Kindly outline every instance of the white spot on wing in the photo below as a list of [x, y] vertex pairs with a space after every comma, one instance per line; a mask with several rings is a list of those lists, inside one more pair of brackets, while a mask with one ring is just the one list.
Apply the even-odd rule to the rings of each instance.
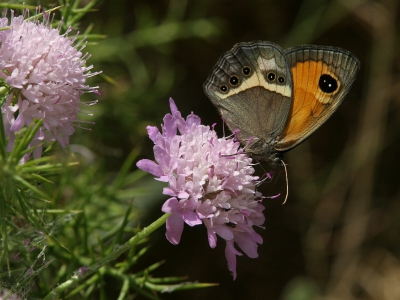
[[276, 61], [274, 58], [268, 59], [268, 60], [260, 56], [259, 58], [258, 56], [257, 63], [260, 68], [260, 71], [275, 70], [280, 69], [276, 63]]

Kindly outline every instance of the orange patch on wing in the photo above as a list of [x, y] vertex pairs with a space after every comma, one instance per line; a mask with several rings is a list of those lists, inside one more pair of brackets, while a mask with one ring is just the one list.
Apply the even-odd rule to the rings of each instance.
[[[288, 150], [309, 135], [310, 131], [314, 131], [314, 125], [317, 125], [319, 118], [333, 100], [334, 95], [341, 89], [339, 88], [333, 93], [329, 94], [322, 92], [319, 86], [319, 82], [321, 74], [328, 74], [337, 80], [337, 77], [329, 70], [329, 66], [321, 61], [317, 62], [313, 61], [298, 62], [292, 69], [293, 83], [294, 89], [292, 106], [286, 127], [278, 139], [280, 141], [277, 150]], [[340, 81], [337, 85], [340, 86]]]

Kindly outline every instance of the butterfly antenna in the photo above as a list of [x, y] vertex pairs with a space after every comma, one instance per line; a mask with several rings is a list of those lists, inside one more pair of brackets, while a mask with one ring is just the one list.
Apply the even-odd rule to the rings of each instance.
[[288, 178], [286, 165], [283, 161], [282, 159], [281, 162], [285, 170], [286, 184], [286, 195], [284, 200], [282, 204], [283, 205], [285, 204], [288, 198], [288, 194], [289, 190], [288, 185]]

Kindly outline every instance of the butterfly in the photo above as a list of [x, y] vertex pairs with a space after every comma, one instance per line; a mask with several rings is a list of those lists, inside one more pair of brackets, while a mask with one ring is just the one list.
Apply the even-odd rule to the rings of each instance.
[[344, 49], [327, 46], [303, 45], [284, 50], [273, 42], [259, 41], [237, 43], [232, 49], [221, 56], [208, 77], [203, 86], [205, 93], [216, 107], [232, 132], [236, 132], [238, 138], [245, 147], [246, 152], [250, 153], [255, 159], [275, 163], [281, 161], [282, 154], [298, 145], [306, 139], [334, 113], [349, 91], [355, 79], [360, 67], [360, 63], [356, 56]]

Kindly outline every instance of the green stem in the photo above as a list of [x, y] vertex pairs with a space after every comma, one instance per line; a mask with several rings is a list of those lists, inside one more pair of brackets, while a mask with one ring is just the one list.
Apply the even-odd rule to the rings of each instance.
[[8, 180], [5, 180], [3, 187], [2, 185], [3, 190], [0, 195], [0, 224], [1, 236], [3, 240], [3, 250], [2, 257], [5, 257], [7, 265], [8, 273], [9, 277], [11, 277], [11, 271], [9, 262], [8, 245], [8, 237], [6, 221], [6, 214], [5, 201], [7, 200], [8, 196]]
[[6, 138], [4, 128], [3, 118], [3, 114], [1, 112], [0, 114], [0, 153], [1, 157], [0, 161], [3, 161], [3, 163], [6, 159]]
[[58, 295], [69, 288], [73, 287], [80, 280], [87, 277], [96, 272], [102, 267], [108, 263], [114, 260], [133, 246], [138, 244], [142, 240], [147, 237], [153, 232], [165, 223], [170, 214], [171, 213], [167, 213], [151, 224], [143, 229], [123, 245], [117, 245], [114, 249], [114, 251], [88, 268], [88, 271], [83, 274], [79, 273], [78, 272], [74, 275], [70, 279], [59, 285], [50, 292], [43, 300], [48, 300], [57, 298]]

